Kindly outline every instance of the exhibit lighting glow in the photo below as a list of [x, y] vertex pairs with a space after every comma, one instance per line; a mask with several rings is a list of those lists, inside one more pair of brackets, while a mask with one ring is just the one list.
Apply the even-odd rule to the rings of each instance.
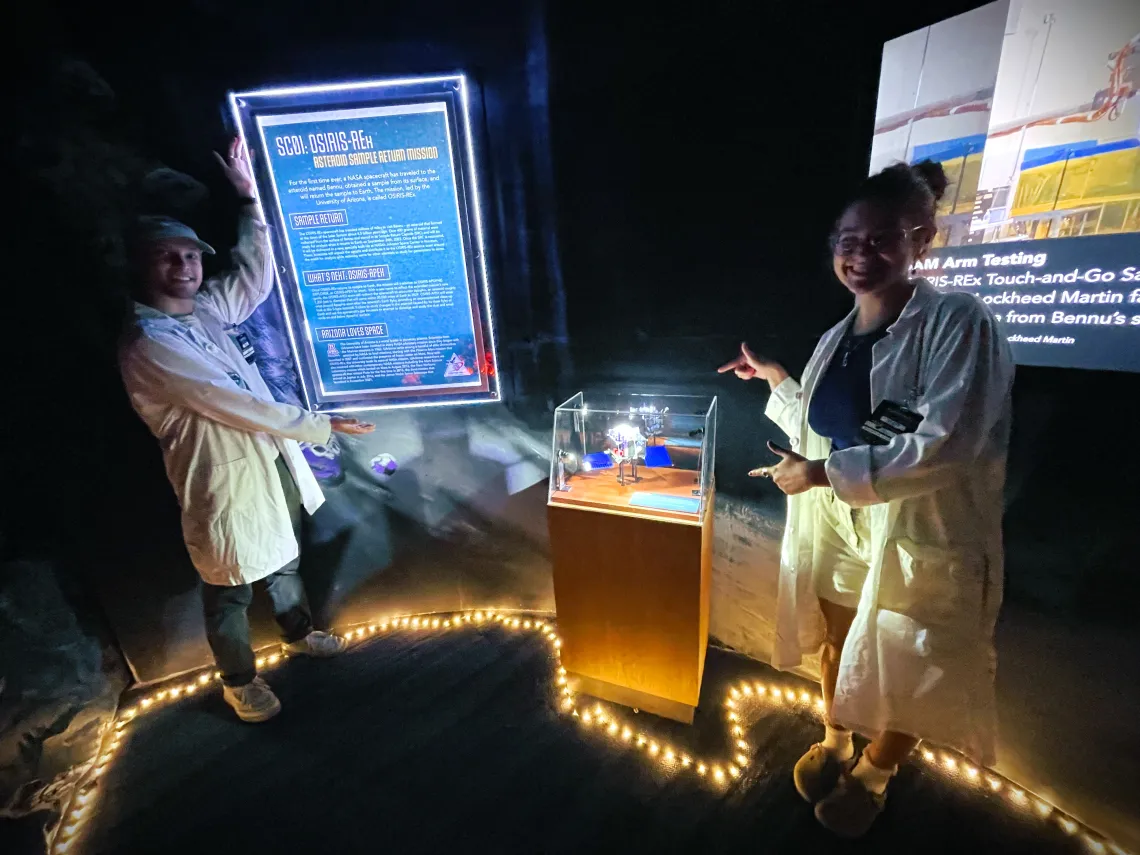
[[[466, 75], [459, 75], [459, 85], [460, 99], [463, 107], [462, 114], [465, 130], [470, 185], [475, 213], [474, 220], [476, 235], [476, 244], [484, 291], [488, 307], [490, 307], [490, 299], [483, 232], [482, 209], [477, 178], [475, 171], [475, 153], [473, 145], [473, 136], [470, 119], [470, 108]], [[495, 334], [493, 313], [489, 313], [488, 324], [492, 353], [495, 353]], [[498, 370], [493, 374], [497, 398], [501, 398], [501, 390]]]
[[245, 99], [255, 97], [285, 97], [351, 91], [454, 82], [462, 79], [462, 75], [450, 75], [392, 78], [324, 84], [316, 84], [259, 89], [230, 94], [231, 99]]
[[625, 441], [635, 440], [641, 436], [640, 430], [633, 424], [623, 423], [616, 426], [613, 430], [614, 435], [619, 439]]
[[[627, 717], [596, 700], [580, 701], [569, 684], [555, 690], [556, 708], [570, 719], [578, 719], [585, 729], [604, 732], [603, 741], [614, 750], [637, 754], [644, 752], [644, 758], [669, 777], [693, 774], [716, 794], [727, 793], [744, 779], [743, 770], [751, 764], [751, 746], [744, 736], [747, 727], [773, 708], [772, 702], [803, 696], [786, 687], [747, 681], [727, 688], [725, 703], [737, 701], [734, 709], [726, 710], [725, 759], [696, 757], [644, 731], [635, 731]], [[49, 835], [48, 852], [54, 855], [76, 852], [86, 824], [97, 815], [98, 781], [109, 769], [130, 728], [143, 714], [178, 703], [206, 686], [220, 687], [220, 673], [206, 670], [199, 674], [176, 678], [142, 695], [136, 702], [121, 709], [112, 727], [107, 728], [86, 774], [82, 774], [62, 808], [60, 821]], [[498, 609], [386, 617], [338, 629], [337, 633], [354, 647], [372, 643], [377, 636], [405, 631], [469, 632], [474, 642], [498, 623], [505, 632], [519, 627], [549, 641], [556, 682], [572, 677], [560, 663], [560, 639], [549, 622], [524, 615], [523, 619]], [[923, 746], [914, 757], [932, 773], [967, 787], [982, 776], [994, 793], [1004, 793], [1010, 803], [1022, 808], [1030, 806], [1043, 823], [1053, 820], [1065, 833], [1078, 836], [1089, 852], [1129, 855], [1126, 850], [1076, 820], [1039, 795], [1030, 793], [989, 770], [981, 770], [957, 753]], [[257, 661], [270, 668], [288, 661], [287, 651], [280, 645], [257, 652]], [[806, 708], [822, 719], [814, 703]], [[820, 699], [808, 692], [808, 700]]]

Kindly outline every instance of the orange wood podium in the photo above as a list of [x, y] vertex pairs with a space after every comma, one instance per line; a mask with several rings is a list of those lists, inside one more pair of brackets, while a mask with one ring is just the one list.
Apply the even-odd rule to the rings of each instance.
[[560, 654], [572, 688], [578, 692], [690, 724], [698, 702], [707, 646], [714, 496], [710, 486], [702, 516], [633, 506], [634, 495], [648, 491], [658, 495], [690, 496], [698, 483], [697, 471], [666, 469], [639, 469], [640, 481], [620, 486], [613, 469], [574, 476], [569, 492], [552, 492], [548, 508], [558, 626], [563, 643]]

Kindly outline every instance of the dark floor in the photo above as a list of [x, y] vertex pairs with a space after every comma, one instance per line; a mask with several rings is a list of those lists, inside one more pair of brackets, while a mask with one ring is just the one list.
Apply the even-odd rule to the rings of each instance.
[[[819, 826], [790, 783], [790, 767], [821, 730], [808, 712], [766, 708], [747, 732], [755, 754], [744, 775], [722, 793], [691, 773], [676, 776], [648, 763], [645, 755], [555, 712], [554, 661], [549, 644], [536, 634], [517, 634], [498, 627], [430, 634], [400, 634], [368, 641], [336, 661], [291, 661], [268, 676], [284, 703], [284, 713], [266, 725], [243, 725], [232, 718], [217, 692], [178, 703], [138, 720], [104, 779], [95, 819], [88, 825], [78, 850], [86, 853], [173, 852], [353, 853], [760, 852], [873, 852], [1052, 853], [1084, 851], [1077, 839], [989, 791], [951, 783], [940, 774], [909, 765], [898, 774], [886, 812], [868, 837], [854, 845], [838, 842]], [[692, 728], [631, 714], [636, 726], [696, 755], [726, 756], [722, 700], [728, 683], [743, 678], [793, 684], [754, 662], [715, 650], [709, 653], [701, 709]]]

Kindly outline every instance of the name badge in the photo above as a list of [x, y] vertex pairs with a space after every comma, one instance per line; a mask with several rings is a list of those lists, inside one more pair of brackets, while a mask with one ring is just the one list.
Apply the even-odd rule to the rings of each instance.
[[226, 331], [240, 351], [246, 362], [252, 364], [255, 360], [256, 356], [256, 352], [248, 335], [237, 327], [233, 327]]
[[861, 438], [870, 445], [887, 445], [896, 435], [914, 432], [922, 421], [922, 416], [896, 403], [889, 401], [882, 401], [870, 417], [862, 426], [860, 432]]

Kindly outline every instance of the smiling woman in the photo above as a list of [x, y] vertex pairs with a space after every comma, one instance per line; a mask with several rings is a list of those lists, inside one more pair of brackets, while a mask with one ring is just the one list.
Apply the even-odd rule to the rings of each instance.
[[[993, 763], [995, 748], [992, 671], [994, 630], [1002, 582], [1001, 515], [1013, 372], [1008, 345], [982, 301], [963, 293], [942, 294], [909, 273], [931, 246], [936, 204], [947, 184], [940, 165], [924, 162], [914, 166], [898, 163], [869, 178], [840, 218], [831, 239], [834, 275], [855, 297], [855, 309], [821, 339], [798, 384], [782, 367], [743, 348], [739, 357], [721, 368], [745, 379], [764, 377], [773, 390], [765, 413], [788, 434], [790, 449], [768, 444], [782, 461], [749, 473], [770, 478], [789, 497], [779, 585], [774, 665], [788, 670], [819, 645], [827, 735], [796, 764], [794, 782], [822, 825], [847, 838], [864, 834], [884, 807], [886, 786], [921, 737], [953, 745], [984, 763]], [[874, 739], [856, 762], [852, 730]]]

